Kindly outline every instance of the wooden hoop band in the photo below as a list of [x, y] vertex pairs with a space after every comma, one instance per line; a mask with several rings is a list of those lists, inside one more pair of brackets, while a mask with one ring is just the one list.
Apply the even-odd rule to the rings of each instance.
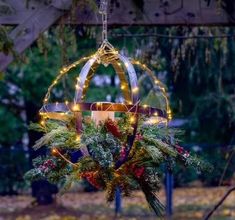
[[59, 103], [53, 104], [55, 103], [49, 103], [45, 105], [41, 108], [40, 113], [46, 113], [44, 114], [51, 113], [59, 114], [69, 112], [76, 112], [95, 111], [110, 111], [128, 113], [126, 112], [137, 114], [142, 114], [150, 116], [154, 116], [153, 115], [167, 119], [167, 115], [166, 112], [160, 109], [152, 107], [147, 106], [131, 105], [127, 105], [120, 103], [104, 103], [100, 102], [98, 103], [78, 103], [75, 105], [72, 103], [64, 104], [66, 103]]

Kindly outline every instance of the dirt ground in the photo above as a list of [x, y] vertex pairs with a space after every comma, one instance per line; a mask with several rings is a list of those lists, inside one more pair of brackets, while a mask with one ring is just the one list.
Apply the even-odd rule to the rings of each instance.
[[[149, 209], [142, 192], [136, 191], [131, 198], [124, 198], [122, 202], [123, 207], [121, 216], [115, 218], [114, 211], [114, 204], [107, 204], [105, 201], [105, 196], [103, 192], [89, 193], [77, 193], [73, 192], [65, 194], [62, 196], [58, 195], [56, 198], [56, 203], [48, 206], [37, 206], [32, 198], [28, 195], [9, 197], [0, 197], [0, 220], [110, 220], [114, 219], [125, 220], [136, 220], [145, 219], [149, 220], [156, 219], [154, 215]], [[222, 196], [226, 192], [227, 188], [223, 187], [217, 188], [183, 188], [175, 189], [174, 194], [174, 213], [173, 220], [196, 220], [203, 219], [203, 217], [214, 205]], [[217, 212], [213, 215], [212, 220], [235, 220], [235, 192], [232, 193]], [[159, 197], [164, 204], [165, 201], [164, 191], [160, 191]]]

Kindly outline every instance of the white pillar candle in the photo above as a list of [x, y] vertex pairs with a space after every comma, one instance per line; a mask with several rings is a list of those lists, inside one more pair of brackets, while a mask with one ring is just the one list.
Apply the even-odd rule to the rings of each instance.
[[92, 111], [91, 116], [92, 119], [95, 123], [97, 125], [101, 122], [102, 122], [108, 119], [108, 118], [114, 120], [115, 116], [115, 113], [111, 111], [110, 112], [108, 111]]

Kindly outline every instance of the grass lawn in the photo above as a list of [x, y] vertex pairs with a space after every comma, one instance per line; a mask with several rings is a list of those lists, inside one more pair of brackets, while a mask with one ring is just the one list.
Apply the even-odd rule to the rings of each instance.
[[[123, 199], [123, 210], [122, 215], [117, 218], [114, 217], [113, 210], [114, 205], [105, 203], [105, 196], [103, 192], [91, 193], [78, 193], [72, 192], [56, 197], [56, 204], [48, 206], [37, 206], [30, 196], [0, 197], [0, 220], [40, 220], [38, 219], [47, 220], [91, 220], [95, 219], [100, 220], [116, 219], [125, 220], [136, 220], [143, 219], [152, 220], [156, 218], [149, 209], [142, 193], [137, 190], [132, 197]], [[179, 188], [174, 190], [174, 213], [173, 220], [196, 220], [203, 219], [204, 214], [208, 212], [221, 197], [226, 192], [227, 188], [223, 187], [217, 188]], [[235, 220], [235, 192], [230, 195], [218, 211], [212, 216], [212, 220]], [[164, 191], [160, 191], [159, 197], [164, 204], [165, 201]]]

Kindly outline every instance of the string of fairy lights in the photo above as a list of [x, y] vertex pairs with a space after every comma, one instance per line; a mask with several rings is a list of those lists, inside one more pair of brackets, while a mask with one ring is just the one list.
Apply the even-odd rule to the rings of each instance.
[[[97, 59], [98, 59], [102, 60], [102, 58], [108, 53], [101, 53], [101, 51], [99, 51], [99, 52], [91, 56], [83, 58], [66, 67], [64, 67], [60, 70], [59, 74], [53, 82], [49, 87], [45, 97], [44, 99], [44, 103], [42, 104], [46, 105], [49, 101], [50, 95], [52, 91], [53, 88], [59, 83], [61, 79], [73, 69], [83, 62], [88, 60], [92, 60], [92, 62]], [[168, 119], [169, 120], [173, 119], [172, 118], [172, 113], [170, 107], [167, 93], [164, 84], [155, 76], [154, 72], [147, 67], [146, 64], [142, 64], [140, 61], [132, 60], [131, 63], [138, 66], [142, 70], [147, 73], [154, 83], [160, 90], [165, 100], [166, 104], [166, 108]], [[85, 84], [82, 88], [80, 86], [81, 80], [78, 76], [77, 78], [77, 82], [75, 85], [76, 92], [86, 88]], [[79, 106], [76, 102], [76, 97], [74, 100], [74, 104], [71, 110], [71, 111], [75, 111], [74, 112], [79, 110]], [[129, 88], [124, 83], [120, 85], [122, 91], [126, 91], [127, 92]], [[132, 93], [136, 94], [139, 90], [139, 88], [138, 87], [134, 87], [133, 89], [132, 87]], [[64, 102], [66, 106], [67, 105], [69, 104], [68, 99]], [[125, 66], [127, 67], [131, 64], [125, 62]], [[132, 101], [127, 102], [129, 105], [133, 104]], [[119, 61], [118, 64], [119, 66], [123, 66], [122, 65]], [[104, 61], [102, 62], [107, 62], [107, 60], [103, 60]], [[113, 53], [117, 54], [116, 51]], [[147, 107], [147, 105], [144, 106]]]
[[[162, 93], [166, 104], [165, 109], [166, 118], [165, 122], [167, 126], [168, 121], [172, 119], [172, 114], [166, 89], [164, 85], [155, 75], [153, 71], [148, 68], [146, 64], [143, 64], [139, 61], [129, 59], [122, 55], [108, 42], [107, 35], [107, 0], [102, 0], [100, 12], [102, 14], [103, 28], [102, 36], [103, 42], [95, 54], [87, 57], [84, 57], [69, 65], [61, 68], [57, 76], [48, 89], [43, 101], [43, 106], [40, 111], [41, 119], [40, 125], [44, 126], [46, 125], [45, 121], [48, 119], [67, 120], [69, 116], [73, 114], [81, 120], [82, 114], [77, 113], [81, 113], [85, 110], [90, 111], [113, 111], [131, 113], [131, 118], [129, 116], [130, 124], [134, 126], [137, 125], [138, 115], [140, 112], [150, 115], [161, 118], [161, 117], [165, 118], [164, 114], [159, 110], [147, 105], [140, 106], [139, 87], [136, 73], [133, 65], [136, 66], [148, 75], [156, 88]], [[89, 104], [84, 102], [87, 89], [95, 73], [96, 67], [101, 64], [105, 66], [112, 65], [119, 77], [120, 81], [120, 87], [125, 101], [122, 103], [111, 103], [97, 102]], [[66, 100], [62, 103], [57, 102], [54, 104], [49, 103], [52, 91], [57, 84], [68, 74], [84, 62], [86, 62], [81, 71], [79, 76], [76, 78], [75, 89], [75, 94], [73, 102]], [[51, 153], [59, 156], [68, 163], [74, 166], [78, 166], [68, 159], [54, 147]], [[79, 129], [77, 134], [76, 141], [80, 143], [82, 130]], [[162, 122], [161, 120], [155, 120], [151, 122], [156, 123]], [[52, 110], [48, 108], [52, 105]], [[159, 111], [162, 113], [159, 115]]]

